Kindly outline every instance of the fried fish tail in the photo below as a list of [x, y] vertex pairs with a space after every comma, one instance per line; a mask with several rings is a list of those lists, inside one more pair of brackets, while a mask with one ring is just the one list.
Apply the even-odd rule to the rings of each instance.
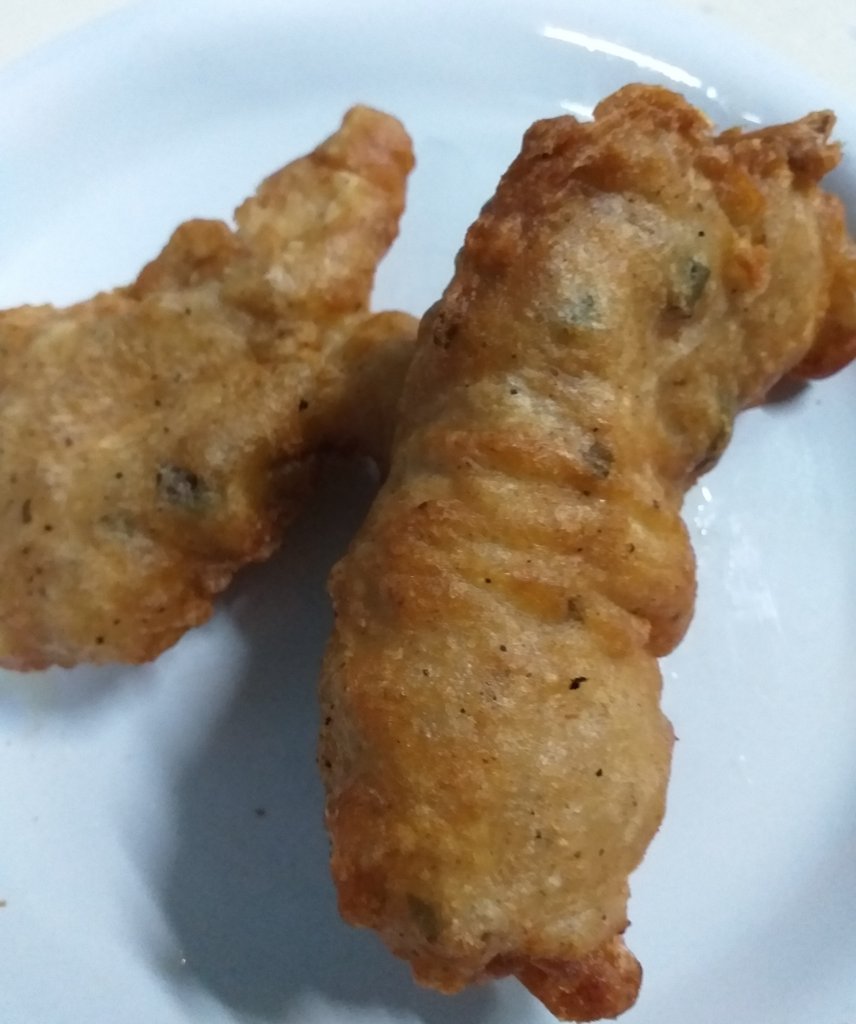
[[773, 384], [820, 349], [847, 358], [823, 332], [851, 314], [853, 295], [837, 292], [851, 254], [840, 211], [816, 184], [839, 159], [827, 113], [761, 132], [714, 135], [709, 121], [677, 94], [642, 86], [623, 89], [600, 105], [590, 125], [566, 117], [539, 122], [467, 236], [450, 286], [423, 320], [402, 399], [389, 476], [358, 536], [330, 580], [337, 621], [323, 667], [320, 760], [325, 780], [334, 877], [344, 918], [376, 930], [422, 982], [448, 992], [489, 977], [513, 973], [558, 1016], [579, 1021], [616, 1016], [635, 1001], [642, 970], [623, 942], [630, 877], [663, 816], [673, 734], [660, 706], [659, 658], [679, 642], [693, 614], [695, 561], [679, 511], [686, 488], [722, 455], [737, 411], [762, 399]]
[[[234, 228], [218, 221], [194, 220], [179, 226], [160, 256], [145, 267], [133, 284], [67, 309], [25, 308], [0, 313], [0, 478], [4, 492], [0, 512], [0, 665], [22, 670], [90, 662], [150, 660], [211, 614], [213, 598], [243, 565], [269, 556], [304, 499], [316, 450], [323, 446], [380, 448], [398, 398], [401, 374], [380, 378], [413, 347], [413, 322], [402, 313], [374, 319], [368, 306], [376, 267], [396, 235], [413, 158], [410, 139], [398, 120], [360, 106], [347, 113], [340, 129], [313, 151], [273, 175], [236, 211]], [[352, 385], [370, 396], [373, 408], [359, 413], [345, 402]]]
[[349, 314], [365, 314], [378, 264], [395, 239], [405, 202], [407, 178], [414, 165], [412, 143], [402, 124], [393, 116], [359, 105], [346, 112], [340, 128], [311, 152], [271, 174], [235, 211], [235, 230], [220, 221], [191, 220], [178, 227], [163, 252], [143, 269], [134, 283], [123, 292], [136, 300], [211, 283], [224, 289], [227, 302], [268, 317], [276, 310], [290, 310], [292, 318], [323, 330]]
[[502, 973], [516, 975], [523, 984], [561, 1020], [586, 1021], [617, 1017], [634, 1002], [641, 983], [642, 975], [640, 964], [627, 948], [621, 938], [617, 937], [608, 941], [592, 953], [570, 962], [554, 961], [539, 963], [533, 960], [525, 961], [521, 964], [510, 963], [502, 965]]

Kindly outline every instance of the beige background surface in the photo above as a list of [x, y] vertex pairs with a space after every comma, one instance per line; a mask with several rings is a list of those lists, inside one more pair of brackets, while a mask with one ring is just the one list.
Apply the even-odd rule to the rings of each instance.
[[[685, 7], [718, 18], [784, 54], [803, 68], [824, 79], [856, 100], [856, 0], [670, 0]], [[93, 18], [127, 5], [130, 0], [0, 0], [0, 66], [22, 55], [36, 46]]]

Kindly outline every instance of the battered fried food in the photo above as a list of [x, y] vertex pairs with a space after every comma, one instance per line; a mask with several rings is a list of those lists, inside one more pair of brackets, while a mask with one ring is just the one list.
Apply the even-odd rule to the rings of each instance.
[[724, 451], [737, 410], [760, 401], [783, 373], [832, 369], [854, 354], [856, 248], [846, 237], [841, 204], [816, 184], [839, 160], [829, 112], [761, 132], [712, 134], [708, 120], [677, 94], [634, 85], [601, 102], [590, 125], [566, 117], [535, 123], [499, 188], [467, 235], [451, 285], [423, 321], [405, 389], [389, 478], [330, 586], [338, 617], [322, 679], [324, 726], [320, 755], [328, 792], [327, 812], [341, 912], [351, 923], [376, 928], [394, 952], [410, 961], [417, 979], [449, 993], [488, 976], [514, 974], [559, 1017], [582, 1021], [618, 1015], [635, 1001], [642, 971], [623, 943], [629, 878], [661, 821], [673, 736], [659, 705], [661, 681], [656, 659], [677, 645], [691, 617], [695, 587], [693, 554], [679, 512], [684, 491]]
[[130, 286], [67, 309], [25, 307], [0, 314], [0, 517], [0, 664], [19, 669], [109, 661], [139, 662], [151, 659], [211, 614], [212, 600], [239, 567], [270, 555], [300, 501], [315, 451], [326, 446], [359, 446], [382, 453], [416, 325], [406, 314], [368, 314], [368, 302], [376, 266], [397, 233], [412, 156], [410, 140], [396, 119], [364, 107], [348, 112], [339, 131], [310, 154], [274, 174], [235, 212], [236, 230], [216, 221], [190, 221], [178, 229], [162, 253]]

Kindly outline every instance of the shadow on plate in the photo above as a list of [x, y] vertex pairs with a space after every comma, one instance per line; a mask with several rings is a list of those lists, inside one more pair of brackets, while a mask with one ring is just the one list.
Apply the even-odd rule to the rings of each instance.
[[20, 673], [0, 669], [0, 713], [13, 709], [35, 710], [42, 714], [73, 717], [89, 715], [92, 709], [116, 700], [118, 695], [130, 689], [145, 688], [151, 684], [152, 665], [134, 666], [107, 665], [98, 667], [85, 665], [70, 670], [58, 668], [36, 672]]
[[808, 381], [792, 376], [785, 376], [767, 394], [763, 407], [766, 411], [777, 412], [790, 410], [807, 398], [810, 385]]
[[331, 621], [325, 590], [326, 576], [364, 514], [372, 493], [368, 481], [344, 470], [296, 526], [278, 558], [245, 574], [227, 598], [227, 610], [248, 640], [249, 658], [233, 703], [191, 763], [182, 766], [174, 790], [175, 837], [172, 858], [159, 885], [164, 910], [182, 958], [182, 982], [200, 986], [235, 1011], [261, 1020], [305, 1020], [334, 1003], [352, 1019], [371, 1007], [412, 1021], [477, 1024], [489, 1017], [497, 995], [489, 986], [452, 999], [416, 988], [406, 967], [390, 955], [374, 935], [346, 927], [338, 916], [333, 886], [328, 873], [328, 845], [323, 826], [323, 792], [315, 767], [317, 672]]

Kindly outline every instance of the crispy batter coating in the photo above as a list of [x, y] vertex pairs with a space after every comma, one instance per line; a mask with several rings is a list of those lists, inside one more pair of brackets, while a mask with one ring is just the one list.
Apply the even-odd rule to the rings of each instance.
[[130, 286], [69, 308], [27, 307], [0, 313], [0, 565], [0, 664], [19, 669], [109, 661], [140, 662], [154, 657], [211, 614], [213, 597], [243, 564], [265, 558], [274, 548], [303, 495], [314, 451], [330, 445], [383, 453], [416, 323], [404, 313], [368, 314], [368, 302], [377, 264], [395, 237], [413, 157], [409, 138], [398, 121], [360, 106], [347, 114], [339, 131], [310, 154], [275, 173], [235, 212], [236, 230], [221, 222], [197, 220], [180, 225], [161, 255]]
[[328, 792], [327, 812], [341, 911], [350, 922], [375, 928], [422, 982], [450, 993], [489, 975], [515, 974], [558, 1016], [579, 1021], [616, 1016], [635, 1001], [642, 970], [623, 944], [629, 879], [662, 819], [673, 736], [659, 705], [661, 680], [656, 659], [678, 644], [692, 614], [695, 584], [693, 555], [679, 511], [685, 489], [725, 448], [737, 410], [756, 402], [788, 370], [829, 371], [853, 356], [856, 250], [846, 237], [841, 205], [816, 184], [839, 159], [828, 112], [764, 131], [714, 136], [706, 118], [676, 94], [632, 85], [601, 102], [591, 125], [563, 117], [534, 124], [494, 197], [469, 231], [448, 290], [424, 319], [405, 390], [388, 480], [330, 585], [338, 619], [322, 672], [324, 726], [320, 755]]

